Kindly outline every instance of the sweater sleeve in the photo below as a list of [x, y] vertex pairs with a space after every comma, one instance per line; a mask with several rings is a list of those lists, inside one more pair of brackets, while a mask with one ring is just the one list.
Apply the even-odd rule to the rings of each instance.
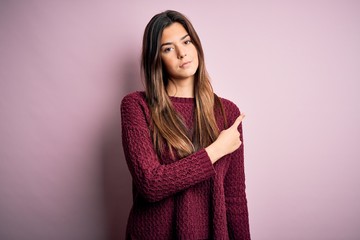
[[128, 96], [123, 99], [121, 106], [122, 134], [122, 142], [127, 163], [135, 185], [140, 194], [148, 201], [153, 202], [159, 201], [178, 192], [207, 179], [214, 175], [215, 171], [209, 157], [204, 149], [202, 149], [184, 158], [169, 164], [161, 164], [153, 146], [149, 128], [146, 119], [146, 110], [147, 106], [142, 102]]
[[[244, 146], [243, 139], [242, 122], [238, 129], [240, 133], [240, 137], [242, 144], [239, 149], [232, 153], [230, 165], [225, 177], [224, 187], [225, 193], [225, 197], [227, 209], [227, 219], [230, 239], [250, 239], [250, 235], [248, 213], [247, 202], [245, 190], [245, 182], [244, 159]], [[236, 116], [241, 115], [237, 107], [236, 108], [237, 112]]]

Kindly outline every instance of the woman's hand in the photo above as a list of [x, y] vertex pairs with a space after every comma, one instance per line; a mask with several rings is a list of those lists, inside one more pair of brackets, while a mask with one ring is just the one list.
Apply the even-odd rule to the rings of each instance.
[[222, 157], [233, 152], [240, 147], [242, 142], [240, 140], [240, 134], [238, 130], [238, 126], [239, 126], [245, 116], [244, 114], [241, 114], [235, 121], [232, 126], [225, 130], [221, 131], [217, 139], [205, 149], [209, 156], [212, 162], [213, 163], [214, 163]]

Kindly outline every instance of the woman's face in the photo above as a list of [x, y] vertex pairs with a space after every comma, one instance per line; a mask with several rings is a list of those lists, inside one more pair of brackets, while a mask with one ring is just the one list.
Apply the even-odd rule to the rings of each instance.
[[196, 48], [191, 41], [191, 39], [184, 27], [179, 23], [175, 22], [169, 26], [164, 29], [162, 34], [161, 41], [161, 47], [160, 51], [161, 59], [168, 73], [171, 80], [193, 80], [198, 67], [198, 56]]

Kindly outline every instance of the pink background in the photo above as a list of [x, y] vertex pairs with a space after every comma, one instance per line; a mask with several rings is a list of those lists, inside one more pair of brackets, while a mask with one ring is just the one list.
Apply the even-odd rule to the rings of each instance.
[[122, 239], [131, 202], [131, 181], [122, 151], [120, 136], [119, 104], [125, 94], [142, 88], [139, 75], [139, 62], [143, 29], [153, 15], [165, 9], [175, 9], [184, 13], [191, 19], [203, 42], [207, 64], [215, 91], [220, 95], [234, 101], [247, 115], [244, 121], [245, 151], [248, 201], [252, 237], [257, 240], [360, 239], [360, 126], [360, 2], [348, 0], [328, 1], [162, 1], [108, 1], [0, 1], [0, 239], [36, 240]]

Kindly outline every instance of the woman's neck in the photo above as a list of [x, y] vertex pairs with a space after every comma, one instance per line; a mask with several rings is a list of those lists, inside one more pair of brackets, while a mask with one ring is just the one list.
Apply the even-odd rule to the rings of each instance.
[[194, 80], [192, 79], [187, 79], [185, 80], [170, 80], [166, 89], [169, 96], [175, 97], [192, 98], [194, 97]]

